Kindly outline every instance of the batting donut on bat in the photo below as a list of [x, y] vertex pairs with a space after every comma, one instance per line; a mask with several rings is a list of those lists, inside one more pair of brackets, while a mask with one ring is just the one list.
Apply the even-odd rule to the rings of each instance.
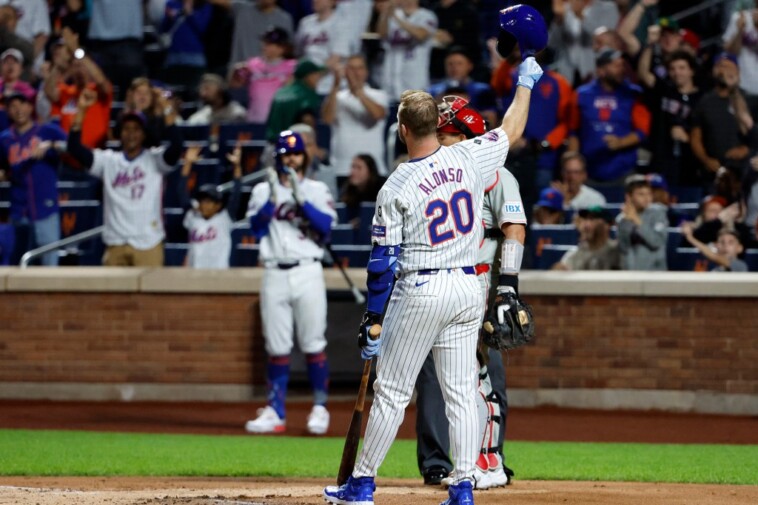
[[293, 323], [300, 349], [306, 357], [308, 373], [314, 395], [314, 405], [308, 417], [307, 428], [311, 434], [325, 434], [329, 425], [329, 414], [326, 409], [328, 378], [328, 366], [325, 350], [327, 343], [325, 336], [327, 311], [326, 292], [321, 261], [324, 254], [323, 245], [337, 216], [327, 184], [303, 177], [309, 162], [304, 142], [300, 134], [284, 130], [279, 136], [275, 149], [276, 168], [267, 168], [268, 180], [255, 186], [251, 195], [247, 213], [252, 229], [260, 244], [260, 257], [265, 269], [261, 289], [261, 318], [268, 360], [267, 367], [268, 405], [259, 411], [257, 418], [246, 423], [246, 431], [253, 433], [280, 433], [286, 430], [285, 403], [290, 370], [290, 355], [293, 344]]
[[[505, 259], [500, 268], [501, 274], [514, 277], [509, 283], [516, 286], [523, 253], [526, 219], [517, 181], [509, 171], [501, 166], [498, 170], [498, 182], [485, 196], [483, 209], [484, 237], [478, 255], [476, 269], [485, 300], [489, 293], [493, 265], [498, 245], [504, 237], [501, 255]], [[507, 411], [504, 362], [499, 351], [481, 346], [477, 356], [479, 371], [479, 386], [477, 394], [477, 404], [479, 412], [479, 438], [481, 445], [474, 475], [476, 489], [505, 486], [513, 472], [505, 466], [502, 449]], [[448, 423], [443, 413], [444, 404], [433, 361], [430, 356], [426, 360], [416, 383], [417, 399], [417, 416], [416, 420], [418, 465], [426, 484], [448, 484], [448, 475], [452, 469], [449, 453]], [[485, 134], [485, 122], [478, 112], [468, 107], [468, 102], [461, 97], [447, 96], [439, 106], [440, 115], [437, 137], [441, 145], [448, 146]]]

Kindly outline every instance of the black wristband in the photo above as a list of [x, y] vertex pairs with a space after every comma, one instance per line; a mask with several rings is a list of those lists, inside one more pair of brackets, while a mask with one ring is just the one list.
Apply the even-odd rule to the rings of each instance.
[[518, 276], [514, 275], [500, 274], [499, 277], [499, 286], [508, 286], [513, 288], [518, 293]]

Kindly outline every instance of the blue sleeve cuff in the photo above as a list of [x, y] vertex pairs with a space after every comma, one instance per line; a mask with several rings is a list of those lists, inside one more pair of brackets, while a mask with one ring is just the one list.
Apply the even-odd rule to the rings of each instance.
[[260, 239], [268, 233], [268, 226], [275, 212], [275, 204], [269, 200], [259, 211], [258, 213], [251, 216], [250, 219], [251, 229], [258, 239]]
[[332, 216], [319, 210], [312, 204], [306, 201], [302, 207], [304, 215], [308, 220], [312, 229], [324, 236], [329, 234], [331, 230], [332, 220]]

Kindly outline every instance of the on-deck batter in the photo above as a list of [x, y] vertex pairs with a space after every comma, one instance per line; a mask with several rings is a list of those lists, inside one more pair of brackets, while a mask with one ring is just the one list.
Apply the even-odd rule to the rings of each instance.
[[[373, 505], [374, 478], [394, 439], [413, 391], [416, 377], [428, 352], [432, 351], [445, 402], [445, 412], [449, 421], [455, 470], [445, 505], [473, 505], [472, 483], [479, 447], [475, 396], [477, 384], [476, 345], [484, 304], [482, 291], [474, 269], [482, 236], [482, 209], [485, 190], [495, 184], [497, 171], [504, 163], [510, 140], [521, 137], [527, 118], [531, 88], [543, 72], [532, 56], [519, 66], [519, 89], [500, 126], [484, 135], [447, 147], [441, 147], [436, 137], [438, 118], [437, 104], [429, 94], [421, 91], [407, 91], [402, 94], [398, 117], [400, 139], [407, 144], [410, 159], [391, 174], [378, 196], [372, 232], [374, 245], [368, 267], [368, 306], [359, 330], [359, 341], [364, 359], [379, 355], [374, 399], [363, 446], [352, 475], [345, 485], [325, 487], [324, 496], [328, 502], [344, 505]], [[381, 339], [368, 340], [368, 329], [380, 320], [388, 299]]]

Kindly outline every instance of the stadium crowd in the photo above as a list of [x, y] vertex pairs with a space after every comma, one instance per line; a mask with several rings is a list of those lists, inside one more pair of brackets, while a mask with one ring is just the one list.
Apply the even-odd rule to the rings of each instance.
[[[308, 177], [325, 182], [337, 203], [339, 222], [332, 232], [332, 245], [353, 266], [365, 265], [372, 205], [384, 177], [406, 156], [394, 132], [397, 100], [405, 89], [426, 89], [439, 100], [448, 95], [462, 96], [492, 124], [513, 100], [518, 53], [504, 59], [496, 52], [497, 12], [511, 2], [487, 0], [0, 0], [0, 264], [17, 264], [24, 252], [98, 225], [106, 214], [105, 249], [91, 252], [107, 264], [145, 265], [180, 264], [196, 264], [193, 241], [209, 256], [210, 219], [239, 220], [251, 188], [244, 180], [272, 163], [272, 143], [284, 129], [302, 134], [309, 160]], [[710, 270], [743, 271], [758, 269], [758, 0], [691, 1], [681, 0], [523, 0], [542, 11], [550, 27], [549, 48], [537, 56], [546, 73], [535, 88], [524, 138], [510, 148], [507, 166], [518, 179], [529, 220], [526, 267], [548, 269]], [[247, 224], [224, 222], [224, 259], [207, 263], [217, 267], [256, 264], [256, 248]], [[149, 168], [137, 176], [119, 174], [116, 150], [131, 160], [144, 155]], [[40, 258], [43, 265], [54, 266], [64, 257], [53, 251]], [[230, 206], [216, 186], [227, 181], [233, 197]], [[130, 187], [130, 197], [114, 196], [118, 186]]]

